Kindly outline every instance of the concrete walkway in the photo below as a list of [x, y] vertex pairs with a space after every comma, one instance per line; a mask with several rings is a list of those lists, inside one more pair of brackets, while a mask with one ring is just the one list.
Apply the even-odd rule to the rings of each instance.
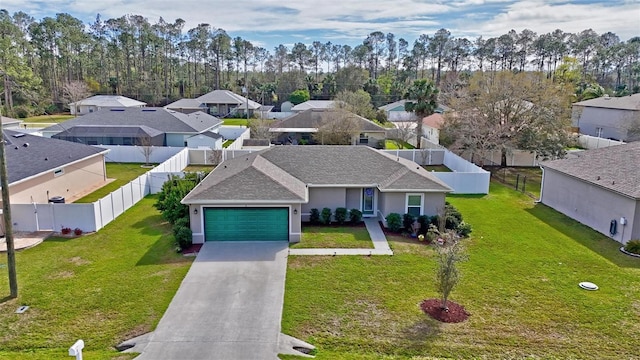
[[376, 255], [393, 255], [393, 252], [390, 248], [385, 235], [381, 228], [377, 218], [365, 218], [364, 222], [373, 244], [375, 248], [371, 249], [362, 248], [356, 249], [334, 248], [302, 249], [289, 249], [289, 255], [319, 255], [326, 256], [349, 255], [361, 255], [365, 256]]
[[288, 242], [207, 242], [203, 246], [164, 315], [153, 333], [131, 341], [135, 346], [128, 352], [141, 352], [138, 360], [199, 359], [260, 359], [276, 360], [279, 349], [281, 321], [287, 259]]
[[[14, 242], [14, 249], [17, 250], [27, 249], [35, 246], [43, 242], [43, 241], [54, 233], [51, 231], [42, 231], [38, 232], [14, 232], [13, 236]], [[0, 242], [0, 252], [6, 252], [7, 248], [6, 239], [1, 237]]]

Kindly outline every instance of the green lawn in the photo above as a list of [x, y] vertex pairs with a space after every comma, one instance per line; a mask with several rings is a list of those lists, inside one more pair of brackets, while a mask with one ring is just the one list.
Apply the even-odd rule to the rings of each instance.
[[25, 123], [59, 123], [76, 117], [74, 115], [66, 114], [56, 114], [54, 115], [42, 115], [30, 117], [22, 119]]
[[401, 148], [399, 148], [396, 142], [392, 140], [385, 140], [385, 149], [415, 149], [415, 146], [405, 142]]
[[[68, 348], [78, 339], [83, 339], [86, 345], [85, 359], [131, 359], [132, 355], [120, 355], [112, 347], [124, 340], [153, 330], [169, 304], [190, 266], [192, 260], [175, 253], [171, 229], [153, 206], [155, 197], [147, 197], [95, 234], [71, 239], [63, 238], [51, 238], [36, 247], [18, 252], [16, 256], [19, 292], [19, 298], [11, 300], [2, 299], [8, 294], [5, 255], [0, 258], [4, 269], [0, 281], [0, 359], [68, 359]], [[17, 307], [24, 304], [31, 306], [28, 311], [20, 315], [14, 313]]]
[[292, 244], [290, 248], [374, 248], [372, 243], [368, 232], [365, 227], [349, 227], [351, 226], [339, 227], [307, 226], [303, 226], [302, 233], [302, 238], [300, 242], [296, 244]]
[[247, 119], [237, 118], [225, 118], [227, 119], [223, 119], [223, 125], [246, 126], [247, 126]]
[[114, 180], [101, 188], [73, 202], [76, 203], [91, 203], [98, 200], [121, 187], [146, 172], [150, 170], [150, 168], [143, 167], [138, 163], [106, 163], [106, 167], [107, 177]]
[[[310, 342], [318, 347], [317, 359], [411, 359], [444, 358], [467, 359], [521, 358], [568, 359], [628, 359], [638, 357], [637, 336], [640, 332], [640, 260], [618, 252], [619, 244], [541, 204], [535, 205], [531, 198], [492, 182], [490, 194], [485, 196], [451, 196], [447, 198], [474, 227], [472, 238], [466, 240], [469, 260], [461, 265], [462, 280], [450, 298], [463, 305], [472, 315], [466, 322], [458, 324], [442, 324], [423, 314], [417, 306], [422, 299], [437, 297], [434, 287], [434, 256], [430, 247], [408, 239], [388, 237], [395, 254], [391, 257], [317, 257], [289, 256], [282, 327], [283, 332]], [[591, 292], [578, 288], [580, 281], [590, 281], [600, 285], [600, 290]]]
[[225, 140], [223, 144], [223, 148], [226, 148], [232, 144], [235, 140], [229, 139], [230, 140]]
[[428, 166], [423, 166], [427, 171], [432, 172], [430, 171], [441, 172], [452, 172], [447, 166], [443, 165], [430, 165]]
[[203, 172], [208, 173], [212, 171], [215, 167], [214, 165], [189, 165], [182, 171], [187, 172]]

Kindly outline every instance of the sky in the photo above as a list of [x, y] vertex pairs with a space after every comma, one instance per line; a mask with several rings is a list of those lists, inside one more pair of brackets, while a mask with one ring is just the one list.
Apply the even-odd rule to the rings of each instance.
[[369, 33], [375, 31], [390, 32], [412, 43], [421, 34], [433, 35], [440, 27], [449, 30], [454, 37], [466, 37], [471, 40], [481, 36], [485, 38], [503, 35], [513, 28], [519, 33], [525, 28], [541, 34], [558, 29], [574, 33], [590, 28], [600, 34], [610, 31], [616, 34], [624, 41], [640, 34], [640, 0], [577, 1], [541, 0], [438, 0], [434, 1], [416, 0], [235, 0], [231, 1], [207, 0], [0, 0], [0, 8], [8, 10], [10, 14], [21, 10], [39, 20], [45, 17], [55, 17], [55, 13], [68, 13], [88, 24], [94, 21], [98, 13], [103, 19], [116, 18], [128, 14], [142, 15], [154, 24], [161, 17], [168, 23], [180, 18], [186, 21], [184, 31], [203, 23], [226, 30], [231, 37], [239, 36], [269, 50], [280, 44], [290, 47], [297, 42], [308, 44], [317, 41], [354, 46], [361, 43]]

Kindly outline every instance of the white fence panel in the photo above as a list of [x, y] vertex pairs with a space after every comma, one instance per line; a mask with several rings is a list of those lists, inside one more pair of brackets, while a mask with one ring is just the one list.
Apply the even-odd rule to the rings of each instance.
[[241, 150], [243, 146], [244, 139], [249, 139], [250, 137], [250, 129], [246, 128], [243, 128], [244, 131], [241, 133], [236, 137], [235, 136], [235, 141], [226, 147], [225, 149], [230, 150]]
[[121, 189], [123, 197], [122, 196], [123, 202], [123, 206], [125, 210], [130, 208], [134, 203], [133, 200], [132, 187], [131, 183], [129, 183], [121, 187]]
[[[95, 145], [97, 147], [111, 150], [106, 154], [105, 158], [107, 162], [132, 163], [144, 163], [146, 160], [141, 147], [135, 146], [105, 145]], [[150, 163], [162, 163], [184, 149], [183, 147], [152, 147], [152, 151], [150, 157]]]
[[250, 154], [260, 150], [255, 150], [251, 149], [241, 150], [226, 149], [224, 150], [223, 151], [223, 161], [237, 157]]
[[384, 152], [393, 156], [400, 157], [409, 160], [413, 161], [421, 165], [442, 165], [444, 162], [444, 158], [445, 150], [441, 149], [425, 149], [417, 150], [411, 149], [409, 150], [383, 150]]
[[487, 194], [489, 191], [490, 173], [469, 173], [447, 172], [433, 172], [434, 175], [444, 182], [454, 190], [452, 193], [457, 194]]
[[150, 194], [155, 194], [159, 193], [162, 189], [163, 184], [167, 181], [173, 176], [177, 176], [182, 177], [184, 176], [184, 172], [157, 172], [149, 175], [149, 182]]
[[177, 153], [173, 156], [162, 163], [158, 165], [149, 171], [149, 173], [162, 172], [176, 172], [181, 171], [188, 166], [189, 160], [189, 149], [185, 148], [181, 148], [181, 151]]
[[52, 214], [47, 204], [11, 204], [11, 212], [14, 231], [32, 231], [41, 229], [46, 230], [54, 229], [54, 224]]
[[124, 212], [123, 199], [122, 189], [121, 188], [117, 190], [116, 190], [110, 194], [112, 205], [114, 218], [116, 218]]
[[103, 227], [115, 219], [115, 216], [113, 206], [111, 199], [111, 195], [107, 195], [107, 196], [103, 198], [98, 201], [101, 219], [101, 226]]
[[580, 146], [589, 149], [594, 149], [619, 145], [625, 144], [624, 142], [597, 137], [586, 135], [581, 134], [578, 138], [578, 142]]
[[224, 125], [219, 128], [218, 133], [225, 139], [236, 139], [242, 135], [248, 128], [245, 126], [237, 125], [239, 126], [226, 125]]

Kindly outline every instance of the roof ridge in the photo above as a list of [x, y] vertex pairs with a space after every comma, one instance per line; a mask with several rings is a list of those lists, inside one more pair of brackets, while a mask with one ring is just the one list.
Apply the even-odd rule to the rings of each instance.
[[[254, 159], [251, 165], [253, 167], [282, 186], [288, 189], [293, 193], [304, 198], [306, 192], [305, 190], [307, 186], [304, 182], [286, 171], [265, 158], [259, 153]], [[275, 171], [282, 177], [275, 176]]]

